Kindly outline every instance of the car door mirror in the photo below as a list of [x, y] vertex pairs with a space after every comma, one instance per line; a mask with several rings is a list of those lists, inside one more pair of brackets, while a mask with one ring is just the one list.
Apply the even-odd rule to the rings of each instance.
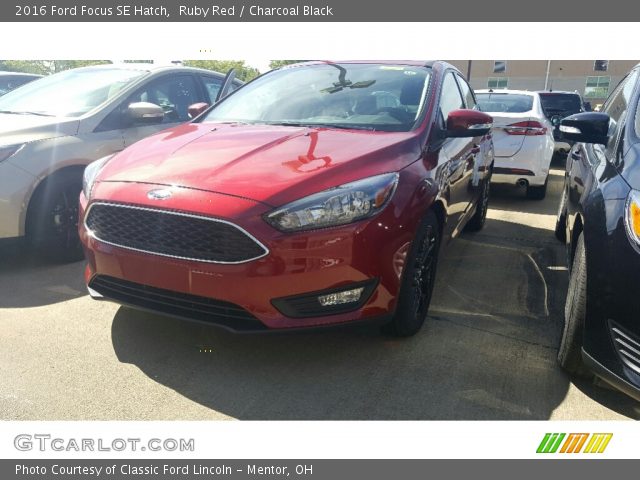
[[147, 102], [136, 102], [130, 104], [127, 109], [128, 117], [136, 124], [158, 124], [162, 122], [164, 118], [164, 110], [159, 106], [155, 104]]
[[597, 112], [587, 112], [572, 115], [563, 119], [560, 125], [560, 130], [564, 139], [577, 142], [607, 145], [608, 141], [608, 134], [610, 118], [608, 114]]
[[188, 113], [191, 119], [193, 119], [197, 117], [205, 111], [209, 106], [209, 104], [203, 102], [199, 102], [191, 105], [188, 108]]
[[476, 110], [462, 109], [451, 111], [447, 118], [447, 137], [461, 138], [462, 137], [474, 137], [486, 135], [491, 129], [493, 125], [493, 118], [487, 114]]

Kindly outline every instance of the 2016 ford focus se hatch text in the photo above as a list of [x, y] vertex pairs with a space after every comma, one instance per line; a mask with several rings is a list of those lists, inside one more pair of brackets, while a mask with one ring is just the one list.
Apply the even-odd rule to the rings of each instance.
[[310, 62], [275, 70], [242, 87], [191, 122], [150, 137], [115, 155], [96, 162], [87, 167], [80, 202], [80, 234], [87, 258], [86, 279], [91, 295], [165, 314], [240, 330], [292, 329], [371, 321], [384, 323], [386, 332], [404, 337], [418, 332], [425, 319], [432, 294], [439, 248], [466, 228], [481, 229], [485, 221], [493, 161], [490, 116], [477, 110], [473, 91], [455, 68], [443, 62]]

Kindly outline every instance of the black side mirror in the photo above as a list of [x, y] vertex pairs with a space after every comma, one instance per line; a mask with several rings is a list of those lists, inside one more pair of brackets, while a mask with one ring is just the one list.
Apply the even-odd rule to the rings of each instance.
[[608, 134], [610, 117], [607, 114], [598, 112], [585, 112], [572, 115], [563, 119], [559, 127], [564, 139], [577, 142], [608, 145]]

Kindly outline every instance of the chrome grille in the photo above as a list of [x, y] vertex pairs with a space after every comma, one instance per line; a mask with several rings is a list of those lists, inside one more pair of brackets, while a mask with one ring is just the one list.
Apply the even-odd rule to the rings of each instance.
[[264, 256], [269, 252], [260, 242], [243, 229], [229, 222], [209, 217], [168, 210], [164, 210], [121, 204], [95, 202], [91, 205], [85, 217], [85, 226], [92, 236], [101, 241], [115, 246], [147, 253], [175, 258], [214, 263], [232, 264], [248, 262]]
[[622, 362], [637, 373], [640, 374], [640, 341], [632, 334], [615, 323], [611, 322], [610, 328], [614, 344], [617, 352]]

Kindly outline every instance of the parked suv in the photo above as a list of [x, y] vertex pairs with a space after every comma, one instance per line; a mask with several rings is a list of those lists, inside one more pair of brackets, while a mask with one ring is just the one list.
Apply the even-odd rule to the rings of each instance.
[[144, 140], [116, 155], [88, 166], [80, 199], [80, 233], [88, 261], [85, 276], [92, 297], [237, 330], [292, 329], [370, 321], [386, 322], [385, 331], [398, 336], [415, 335], [426, 318], [433, 288], [440, 246], [466, 228], [481, 229], [485, 221], [493, 163], [490, 116], [477, 110], [474, 94], [460, 72], [444, 62], [314, 62], [285, 67], [263, 75], [235, 92], [194, 121]]
[[73, 258], [82, 255], [77, 234], [77, 198], [82, 186], [82, 176], [85, 166], [95, 160], [118, 151], [151, 134], [189, 120], [189, 106], [198, 103], [212, 104], [223, 89], [224, 75], [205, 70], [174, 66], [163, 67], [146, 64], [125, 64], [96, 66], [69, 70], [43, 78], [0, 97], [0, 240], [13, 239], [26, 236], [30, 243], [55, 256]]
[[640, 152], [639, 65], [617, 86], [605, 104], [601, 113], [591, 112], [572, 115], [563, 120], [560, 127], [566, 138], [576, 142], [567, 159], [565, 183], [557, 220], [556, 235], [566, 242], [570, 269], [569, 289], [566, 302], [564, 331], [558, 356], [559, 364], [572, 374], [584, 376], [597, 375], [636, 399], [640, 400], [640, 299], [637, 292], [640, 267]]
[[585, 111], [584, 104], [580, 95], [576, 92], [554, 91], [540, 91], [539, 93], [541, 100], [542, 108], [546, 116], [553, 125], [553, 135], [555, 142], [554, 152], [566, 155], [572, 146], [567, 142], [559, 128], [560, 123], [562, 119], [568, 116]]

